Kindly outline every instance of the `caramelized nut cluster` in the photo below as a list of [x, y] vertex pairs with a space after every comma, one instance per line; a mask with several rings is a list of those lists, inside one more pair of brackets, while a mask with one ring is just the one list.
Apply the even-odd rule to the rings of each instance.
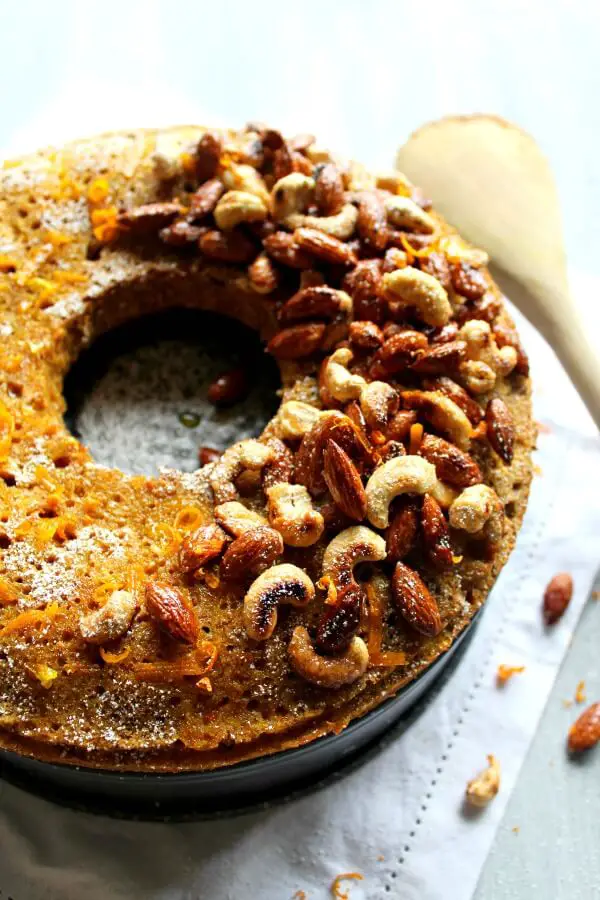
[[[290, 667], [319, 687], [338, 687], [362, 677], [370, 662], [366, 634], [377, 626], [355, 567], [364, 562], [389, 575], [392, 604], [410, 629], [431, 639], [447, 625], [431, 586], [438, 571], [460, 570], [460, 554], [476, 544], [482, 559], [492, 559], [505, 527], [502, 502], [484, 479], [472, 448], [499, 466], [511, 464], [516, 437], [509, 409], [502, 398], [504, 380], [528, 374], [527, 358], [515, 332], [503, 321], [501, 303], [485, 269], [487, 255], [464, 244], [431, 210], [419, 191], [400, 174], [376, 178], [317, 149], [310, 135], [287, 140], [276, 130], [253, 125], [235, 141], [219, 132], [205, 132], [192, 154], [194, 182], [192, 194], [120, 213], [118, 227], [134, 236], [155, 231], [169, 248], [193, 248], [208, 262], [242, 268], [246, 290], [269, 298], [279, 325], [266, 347], [279, 361], [294, 361], [317, 375], [320, 405], [290, 399], [283, 403], [272, 426], [279, 439], [241, 441], [209, 465], [216, 520], [187, 536], [180, 550], [180, 569], [192, 579], [205, 563], [219, 564], [222, 579], [245, 583], [244, 620], [250, 640], [266, 641], [277, 627], [277, 609], [282, 603], [302, 609], [319, 604], [314, 631], [297, 624], [288, 647]], [[328, 535], [318, 590], [304, 571], [282, 560], [287, 547], [310, 548]], [[265, 516], [245, 506], [236, 482], [246, 471], [254, 472]], [[174, 600], [163, 587], [146, 596], [150, 612], [164, 628]], [[180, 602], [177, 627], [170, 632], [180, 640], [189, 639], [195, 625]]]

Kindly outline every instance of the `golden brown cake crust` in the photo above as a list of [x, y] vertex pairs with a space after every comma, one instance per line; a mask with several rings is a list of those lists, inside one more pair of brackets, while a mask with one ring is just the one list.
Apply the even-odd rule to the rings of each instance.
[[[173, 247], [174, 237], [142, 234], [130, 211], [144, 204], [177, 202], [186, 212], [162, 210], [161, 224], [186, 220], [190, 192], [207, 180], [197, 148], [205, 129], [190, 127], [103, 135], [5, 164], [0, 182], [0, 747], [42, 759], [134, 771], [202, 770], [296, 746], [340, 729], [401, 689], [450, 646], [483, 602], [513, 546], [528, 501], [534, 433], [526, 359], [483, 259], [464, 244], [401, 177], [374, 179], [358, 167], [335, 162], [344, 186], [312, 165], [330, 159], [303, 142], [280, 144], [276, 131], [215, 132], [221, 156], [215, 177], [250, 194], [246, 165], [267, 174], [245, 206], [235, 197], [213, 214], [223, 233], [243, 234], [255, 257], [274, 229], [260, 225], [266, 207], [272, 220], [277, 174], [317, 177], [299, 221], [279, 215], [278, 232], [299, 235], [342, 207], [355, 223], [329, 259], [311, 245], [315, 234], [301, 234], [308, 277], [267, 250], [265, 266], [217, 261], [210, 244], [216, 228], [209, 212], [197, 221], [194, 249]], [[450, 436], [432, 405], [448, 374], [467, 388], [483, 373], [474, 363], [499, 359], [489, 390], [470, 395], [478, 407], [469, 436], [454, 435], [501, 503], [489, 500], [479, 529], [463, 527], [474, 509], [451, 508], [462, 491], [480, 481], [467, 475], [461, 487], [438, 486], [444, 470], [432, 444], [427, 454], [420, 429], [404, 435], [395, 451], [388, 446], [391, 417], [353, 427], [371, 455], [365, 465], [328, 443], [330, 478], [317, 489], [311, 482], [309, 448], [303, 452], [278, 413], [260, 441], [286, 441], [296, 474], [262, 479], [243, 503], [270, 521], [261, 528], [285, 535], [264, 567], [289, 564], [307, 574], [315, 597], [285, 598], [272, 633], [265, 638], [267, 603], [251, 621], [249, 589], [261, 566], [248, 577], [235, 576], [234, 532], [219, 526], [222, 548], [201, 567], [185, 563], [181, 544], [195, 527], [214, 522], [216, 462], [188, 475], [168, 470], [157, 477], [131, 476], [96, 464], [63, 424], [62, 381], [74, 359], [98, 334], [132, 318], [170, 306], [222, 311], [257, 329], [280, 363], [284, 404], [292, 400], [356, 417], [372, 410], [362, 388], [375, 380], [393, 385], [393, 400], [434, 439]], [[339, 604], [348, 586], [323, 580], [323, 552], [340, 531], [361, 525], [376, 548], [387, 539], [387, 560], [377, 555], [356, 590], [355, 625], [335, 650], [310, 645], [324, 613], [325, 595]], [[438, 481], [395, 501], [392, 512], [409, 506], [417, 515], [418, 536], [412, 550], [393, 558], [373, 475], [385, 462], [385, 452], [434, 461]], [[307, 487], [316, 529], [325, 504], [326, 532], [306, 546], [294, 546], [263, 492], [290, 481]], [[443, 322], [404, 316], [407, 292], [423, 287], [434, 291], [439, 316], [444, 294], [461, 333], [448, 336], [464, 343], [446, 369], [417, 362], [442, 341]], [[378, 260], [378, 328], [347, 330], [360, 302], [352, 280], [357, 255]], [[324, 279], [340, 305], [335, 315], [297, 316], [288, 301], [300, 288]], [[386, 342], [403, 328], [421, 331], [425, 343], [411, 361], [392, 373], [379, 350], [384, 325]], [[433, 608], [411, 617], [406, 586], [417, 570]], [[281, 349], [280, 334], [309, 321], [301, 341], [317, 339], [314, 354]], [[385, 204], [390, 232], [380, 240], [374, 233], [366, 194]], [[349, 505], [331, 479], [348, 458], [355, 489]], [[340, 357], [341, 381], [317, 376], [320, 362], [348, 348]], [[439, 508], [453, 547], [431, 543]], [[108, 626], [93, 618], [108, 600], [118, 612]], [[293, 658], [306, 624], [312, 657]], [[487, 322], [487, 335], [463, 333], [465, 321]], [[356, 655], [332, 671], [351, 645]], [[487, 357], [472, 349], [485, 340]], [[351, 295], [354, 314], [343, 306]], [[364, 652], [369, 666], [360, 674]]]

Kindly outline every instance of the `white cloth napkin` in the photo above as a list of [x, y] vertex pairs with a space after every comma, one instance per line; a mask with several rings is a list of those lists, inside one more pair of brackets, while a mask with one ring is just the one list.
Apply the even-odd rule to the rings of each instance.
[[[404, 900], [467, 900], [472, 893], [559, 667], [598, 568], [600, 445], [595, 429], [550, 349], [528, 325], [518, 322], [531, 356], [536, 390], [535, 414], [551, 431], [540, 435], [536, 461], [542, 471], [534, 481], [529, 509], [516, 548], [487, 603], [481, 623], [454, 673], [375, 755], [345, 777], [297, 799], [234, 818], [183, 824], [143, 823], [114, 820], [61, 808], [4, 783], [0, 784], [0, 896], [20, 900], [228, 900], [289, 900], [300, 890], [311, 900], [328, 897], [333, 878], [343, 872], [359, 872], [364, 878], [344, 884], [353, 900], [379, 900], [389, 895]], [[493, 753], [502, 765], [501, 791], [488, 808], [475, 815], [466, 813], [462, 804], [465, 785], [485, 764], [488, 753]], [[562, 622], [550, 630], [544, 628], [539, 611], [543, 589], [553, 574], [563, 569], [572, 573], [576, 586], [573, 600]], [[526, 666], [526, 670], [501, 689], [495, 685], [495, 672], [500, 663]], [[590, 280], [575, 284], [589, 295]], [[557, 749], [564, 744], [564, 735], [556, 734]]]

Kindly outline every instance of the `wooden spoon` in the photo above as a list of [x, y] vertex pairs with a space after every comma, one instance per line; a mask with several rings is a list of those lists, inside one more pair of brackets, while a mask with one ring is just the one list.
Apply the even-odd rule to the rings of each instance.
[[558, 197], [549, 165], [532, 137], [513, 125], [493, 116], [478, 115], [467, 117], [449, 117], [426, 125], [413, 134], [397, 153], [397, 167], [429, 195], [437, 209], [469, 240], [490, 253], [492, 273], [503, 290], [553, 347], [584, 401], [596, 424], [600, 428], [600, 360], [585, 333], [569, 292]]

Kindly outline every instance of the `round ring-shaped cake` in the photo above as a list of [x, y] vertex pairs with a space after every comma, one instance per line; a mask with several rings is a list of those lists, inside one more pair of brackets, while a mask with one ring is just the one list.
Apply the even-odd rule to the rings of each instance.
[[[0, 180], [0, 747], [41, 759], [119, 770], [174, 771], [210, 769], [296, 746], [341, 729], [399, 691], [449, 648], [481, 606], [513, 545], [527, 502], [534, 434], [526, 353], [486, 268], [487, 254], [470, 246], [434, 212], [420, 191], [398, 172], [375, 176], [322, 150], [308, 134], [289, 139], [258, 123], [238, 132], [189, 127], [104, 135], [3, 165]], [[99, 334], [135, 317], [175, 307], [223, 312], [258, 330], [281, 372], [281, 407], [260, 437], [235, 444], [192, 474], [166, 469], [158, 477], [132, 476], [97, 464], [64, 425], [63, 379], [80, 352]]]

